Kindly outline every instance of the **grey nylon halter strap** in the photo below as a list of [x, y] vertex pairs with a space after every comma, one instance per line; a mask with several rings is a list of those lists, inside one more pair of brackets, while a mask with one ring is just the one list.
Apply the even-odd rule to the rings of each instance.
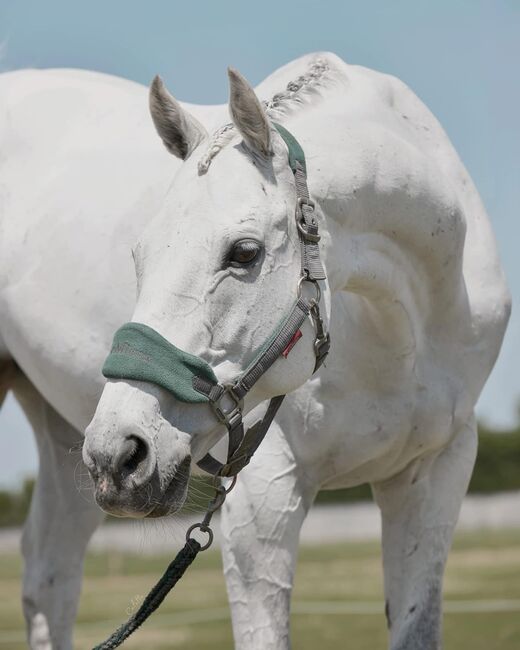
[[[265, 350], [243, 374], [232, 384], [214, 384], [204, 378], [194, 377], [193, 388], [208, 397], [210, 405], [218, 420], [226, 426], [229, 438], [227, 460], [225, 465], [208, 453], [197, 463], [203, 470], [215, 475], [234, 476], [247, 465], [266, 434], [285, 396], [281, 395], [271, 398], [265, 415], [245, 432], [243, 421], [243, 401], [244, 397], [294, 340], [303, 322], [310, 314], [316, 331], [314, 346], [316, 360], [314, 372], [321, 366], [329, 351], [330, 338], [324, 327], [319, 308], [321, 293], [317, 282], [326, 278], [319, 254], [319, 235], [314, 203], [310, 198], [307, 184], [305, 156], [301, 147], [292, 134], [279, 124], [274, 124], [287, 145], [289, 153], [289, 163], [294, 174], [297, 200], [295, 214], [301, 250], [301, 274], [298, 286], [299, 297], [292, 310], [280, 329]], [[316, 297], [310, 300], [302, 296], [301, 286], [303, 282], [312, 282], [316, 290]]]

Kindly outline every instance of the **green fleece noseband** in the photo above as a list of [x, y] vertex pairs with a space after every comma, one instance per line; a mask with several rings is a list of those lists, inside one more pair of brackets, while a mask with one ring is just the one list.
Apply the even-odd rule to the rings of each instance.
[[[208, 396], [200, 391], [200, 380], [205, 381], [212, 385], [219, 384], [214, 371], [203, 359], [179, 349], [153, 329], [141, 323], [130, 322], [123, 325], [115, 334], [111, 351], [105, 362], [102, 372], [106, 378], [139, 380], [156, 384], [166, 389], [182, 402], [193, 403], [208, 402]], [[263, 357], [283, 329], [291, 320], [294, 310], [299, 303], [297, 301], [288, 315], [280, 321], [269, 338], [257, 349], [252, 360], [240, 378], [246, 377], [254, 367], [257, 361]]]
[[168, 341], [152, 328], [140, 323], [130, 322], [121, 327], [115, 334], [112, 349], [104, 364], [103, 376], [113, 379], [133, 379], [152, 383], [160, 386], [171, 392], [179, 401], [191, 403], [207, 402], [208, 398], [193, 388], [193, 379], [197, 376], [205, 379], [212, 383], [217, 383], [217, 379], [211, 367], [202, 359], [179, 349]]

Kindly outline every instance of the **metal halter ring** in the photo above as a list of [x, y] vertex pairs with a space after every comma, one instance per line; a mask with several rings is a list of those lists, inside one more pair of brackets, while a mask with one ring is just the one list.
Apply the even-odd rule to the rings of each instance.
[[196, 523], [189, 527], [186, 533], [186, 541], [188, 542], [192, 539], [198, 541], [191, 537], [191, 533], [196, 529], [200, 529], [201, 533], [206, 533], [208, 536], [208, 540], [205, 545], [201, 545], [200, 551], [207, 550], [211, 546], [214, 537], [212, 529], [208, 526], [201, 523]]
[[321, 297], [321, 289], [318, 282], [315, 280], [310, 280], [306, 275], [302, 275], [298, 281], [297, 290], [297, 297], [301, 299], [303, 289], [302, 288], [303, 282], [308, 282], [313, 284], [316, 294], [314, 300], [314, 304], [319, 304]]

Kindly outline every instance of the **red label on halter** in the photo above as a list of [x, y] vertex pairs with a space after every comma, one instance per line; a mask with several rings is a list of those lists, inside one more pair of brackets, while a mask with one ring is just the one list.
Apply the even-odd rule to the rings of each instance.
[[289, 342], [287, 346], [282, 353], [283, 357], [287, 359], [287, 357], [294, 346], [297, 342], [302, 336], [302, 332], [298, 329], [294, 335]]

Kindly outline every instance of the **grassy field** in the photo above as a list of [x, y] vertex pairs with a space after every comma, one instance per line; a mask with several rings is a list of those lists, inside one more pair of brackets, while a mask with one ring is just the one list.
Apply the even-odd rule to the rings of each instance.
[[[386, 632], [383, 608], [379, 547], [374, 543], [350, 543], [339, 546], [303, 547], [300, 554], [293, 601], [292, 633], [294, 650], [349, 648], [355, 650], [373, 650], [386, 647]], [[458, 536], [451, 554], [445, 584], [445, 650], [518, 650], [520, 646], [520, 531], [505, 531], [498, 533], [467, 534]], [[199, 556], [187, 575], [154, 616], [124, 647], [151, 650], [219, 650], [232, 648], [232, 639], [219, 553], [209, 552]], [[86, 577], [76, 631], [76, 649], [86, 650], [101, 640], [135, 608], [171, 558], [105, 554], [89, 556], [86, 563]], [[19, 600], [21, 561], [10, 555], [0, 555], [0, 648], [18, 650], [24, 648]]]

